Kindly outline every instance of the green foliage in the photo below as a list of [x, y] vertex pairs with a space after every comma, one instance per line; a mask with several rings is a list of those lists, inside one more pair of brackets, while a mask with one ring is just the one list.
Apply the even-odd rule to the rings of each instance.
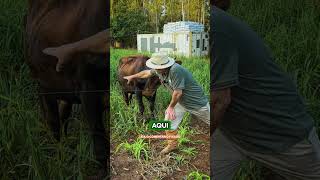
[[133, 37], [135, 38], [138, 33], [142, 33], [148, 32], [150, 28], [148, 22], [147, 16], [146, 16], [140, 11], [128, 10], [124, 13], [118, 14], [114, 16], [111, 20], [111, 26], [112, 36], [114, 40], [121, 42], [125, 42], [130, 41]]
[[208, 0], [185, 0], [181, 1], [165, 0], [111, 0], [111, 26], [114, 39], [117, 41], [124, 43], [125, 47], [135, 47], [136, 37], [136, 33], [161, 33], [163, 25], [169, 22], [182, 21], [183, 19], [182, 13], [184, 12], [184, 21], [194, 21], [204, 23], [207, 30], [209, 25], [209, 5]]
[[149, 157], [148, 152], [148, 148], [149, 148], [147, 143], [145, 143], [143, 139], [138, 138], [137, 140], [136, 140], [131, 144], [127, 142], [126, 142], [119, 144], [117, 148], [116, 149], [116, 153], [121, 149], [123, 149], [127, 151], [133, 155], [134, 157], [140, 161], [141, 159], [142, 154], [145, 160], [148, 160]]
[[208, 175], [201, 173], [197, 171], [194, 171], [188, 174], [190, 175], [187, 176], [187, 180], [210, 180], [210, 177]]
[[184, 153], [188, 156], [194, 157], [197, 153], [196, 148], [192, 147], [186, 147], [180, 150], [180, 151]]
[[189, 129], [190, 128], [186, 126], [182, 126], [180, 127], [179, 128], [178, 133], [180, 137], [178, 140], [179, 145], [181, 145], [187, 143], [191, 141], [187, 136]]
[[186, 160], [185, 160], [184, 156], [180, 155], [176, 155], [175, 158], [176, 161], [178, 165], [180, 165], [184, 164]]

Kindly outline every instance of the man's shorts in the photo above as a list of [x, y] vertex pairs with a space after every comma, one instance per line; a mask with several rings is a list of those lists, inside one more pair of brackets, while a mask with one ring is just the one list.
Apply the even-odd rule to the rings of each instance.
[[[175, 107], [174, 108], [176, 118], [175, 120], [171, 120], [171, 130], [176, 130], [181, 122], [183, 118], [185, 113], [188, 112], [191, 114], [192, 119], [198, 119], [203, 121], [207, 124], [210, 125], [210, 107], [209, 103], [197, 110], [192, 110], [184, 108], [181, 104], [177, 103]], [[166, 114], [165, 116], [165, 120], [168, 120], [168, 118]]]

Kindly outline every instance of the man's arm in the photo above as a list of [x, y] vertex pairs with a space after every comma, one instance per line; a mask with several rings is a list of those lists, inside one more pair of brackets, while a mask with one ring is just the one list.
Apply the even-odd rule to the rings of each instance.
[[150, 71], [152, 70], [145, 70], [143, 71], [142, 71], [133, 75], [123, 77], [123, 78], [128, 80], [128, 82], [126, 83], [130, 84], [130, 83], [133, 79], [140, 78], [148, 78], [153, 76], [152, 72]]
[[58, 63], [57, 61], [56, 69], [58, 72], [63, 70], [65, 64], [72, 60], [71, 59], [72, 55], [79, 53], [96, 53], [100, 54], [108, 53], [110, 49], [109, 47], [110, 45], [110, 39], [111, 39], [109, 30], [107, 29], [105, 30], [100, 32], [96, 34], [82, 40], [57, 47], [50, 47], [43, 50], [44, 53], [48, 55], [54, 56], [58, 58]]
[[80, 52], [99, 53], [104, 53], [108, 52], [110, 39], [110, 34], [109, 30], [105, 30], [85, 39], [79, 41], [75, 43], [69, 44], [74, 48], [74, 52]]
[[174, 108], [175, 106], [179, 101], [183, 93], [183, 89], [185, 89], [185, 82], [184, 75], [181, 70], [182, 69], [177, 69], [173, 72], [172, 73], [172, 80], [171, 85], [173, 89], [173, 91], [170, 104], [169, 105], [166, 110], [166, 114], [169, 120], [173, 120], [176, 119], [175, 114]]
[[171, 120], [172, 120], [176, 119], [174, 109], [175, 105], [177, 104], [180, 99], [182, 95], [182, 90], [178, 89], [174, 90], [172, 94], [171, 101], [166, 111], [167, 116], [168, 114], [168, 119]]
[[226, 88], [228, 89], [225, 89], [214, 91], [211, 93], [211, 104], [213, 108], [213, 112], [210, 115], [211, 122], [210, 133], [212, 135], [221, 123], [225, 112], [231, 102], [231, 92], [230, 88]]
[[169, 107], [170, 107], [174, 108], [176, 104], [177, 104], [180, 99], [182, 95], [182, 90], [178, 89], [177, 89], [173, 91], [170, 104], [169, 103]]
[[225, 112], [231, 102], [231, 88], [240, 84], [239, 79], [239, 71], [238, 67], [239, 63], [239, 57], [238, 48], [236, 44], [234, 43], [233, 38], [230, 34], [223, 30], [227, 28], [225, 23], [215, 20], [211, 25], [213, 26], [213, 30], [211, 35], [213, 42], [211, 42], [211, 51], [210, 55], [211, 63], [210, 79], [211, 81], [210, 87], [211, 95], [211, 104], [213, 108], [213, 112], [211, 112], [210, 117], [211, 120], [210, 129], [211, 134], [212, 136], [221, 123]]

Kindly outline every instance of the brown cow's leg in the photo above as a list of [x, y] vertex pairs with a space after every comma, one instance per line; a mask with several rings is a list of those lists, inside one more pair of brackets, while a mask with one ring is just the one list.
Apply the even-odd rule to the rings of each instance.
[[130, 103], [129, 98], [129, 93], [124, 90], [123, 91], [123, 96], [126, 104], [128, 107]]
[[137, 103], [138, 101], [140, 115], [143, 116], [144, 111], [143, 98], [142, 100], [143, 97], [142, 92], [143, 91], [137, 88], [136, 91], [135, 95], [136, 93]]
[[133, 93], [128, 93], [128, 95], [129, 105], [131, 103], [133, 95]]
[[[104, 107], [103, 99], [103, 94], [101, 93], [94, 92], [90, 93], [82, 93], [81, 96], [82, 107], [83, 107], [89, 126], [90, 130], [90, 133], [93, 139], [95, 155], [98, 162], [101, 163], [103, 170], [107, 170], [108, 164], [107, 157], [109, 148], [107, 146], [109, 145], [105, 128], [103, 123], [106, 119], [105, 117], [106, 115]], [[90, 89], [86, 83], [84, 88], [87, 90]]]
[[41, 104], [40, 108], [41, 107], [44, 117], [46, 124], [48, 125], [52, 132], [55, 138], [59, 141], [60, 139], [60, 122], [59, 117], [58, 106], [57, 101], [55, 97], [51, 95], [40, 95]]
[[154, 95], [148, 98], [150, 104], [150, 108], [151, 114], [153, 119], [155, 119], [155, 104], [156, 94], [156, 90], [154, 94]]
[[67, 120], [69, 117], [71, 113], [72, 109], [72, 104], [70, 102], [64, 101], [60, 100], [62, 101], [59, 101], [59, 117], [61, 121], [63, 124], [63, 126], [64, 134], [67, 135], [68, 126], [68, 122]]

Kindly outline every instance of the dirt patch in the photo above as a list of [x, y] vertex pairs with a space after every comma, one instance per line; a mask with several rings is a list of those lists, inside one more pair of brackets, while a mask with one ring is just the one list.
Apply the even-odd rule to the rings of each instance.
[[112, 179], [116, 180], [133, 179], [142, 179], [142, 177], [140, 173], [141, 171], [140, 165], [139, 161], [136, 160], [126, 153], [120, 153], [116, 155], [118, 156], [112, 156], [111, 160], [112, 162]]
[[[139, 162], [138, 160], [134, 159], [132, 155], [122, 151], [114, 154], [116, 144], [112, 144], [112, 155], [111, 159], [112, 173], [112, 179], [118, 180], [129, 179], [162, 179], [164, 180], [181, 179], [185, 178], [190, 172], [197, 171], [209, 175], [210, 171], [209, 151], [210, 153], [209, 128], [203, 122], [193, 121], [190, 126], [194, 132], [193, 134], [188, 136], [191, 140], [191, 142], [183, 146], [186, 147], [192, 147], [196, 149], [196, 153], [195, 156], [188, 156], [179, 150], [164, 156], [159, 156], [159, 152], [166, 146], [163, 140], [151, 140], [149, 144], [150, 146], [150, 150], [149, 154], [150, 158], [148, 161], [143, 161]], [[185, 159], [183, 163], [178, 163], [176, 159], [177, 155], [183, 156]]]

